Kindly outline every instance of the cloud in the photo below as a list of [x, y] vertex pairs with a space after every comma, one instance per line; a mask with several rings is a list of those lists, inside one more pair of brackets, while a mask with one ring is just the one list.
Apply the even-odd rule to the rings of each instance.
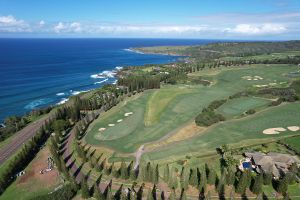
[[39, 23], [40, 28], [41, 27], [45, 25], [45, 21], [43, 20], [42, 19]]
[[110, 33], [114, 34], [125, 33], [131, 33], [146, 34], [144, 33], [151, 34], [170, 34], [170, 33], [174, 34], [193, 33], [202, 32], [208, 29], [204, 26], [177, 26], [167, 25], [169, 26], [161, 25], [152, 26], [150, 25], [101, 25], [93, 24], [95, 25], [90, 25], [84, 26], [84, 30], [87, 32], [92, 33]]
[[262, 24], [258, 25], [252, 24], [239, 24], [232, 28], [227, 28], [223, 31], [226, 33], [230, 33], [246, 35], [270, 35], [279, 34], [283, 33], [287, 31], [287, 29], [284, 25], [276, 24]]
[[12, 33], [19, 32], [31, 32], [30, 25], [23, 20], [17, 20], [14, 16], [10, 15], [6, 16], [0, 16], [0, 32], [14, 32]]
[[81, 26], [82, 25], [78, 22], [66, 23], [60, 22], [56, 25], [55, 25], [53, 29], [55, 33], [78, 33], [82, 31]]

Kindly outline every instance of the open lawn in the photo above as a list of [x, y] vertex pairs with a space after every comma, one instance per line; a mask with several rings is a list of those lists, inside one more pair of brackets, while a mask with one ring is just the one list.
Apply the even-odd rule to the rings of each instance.
[[[105, 146], [117, 152], [112, 156], [116, 158], [125, 154], [134, 152], [142, 145], [153, 144], [176, 133], [180, 136], [173, 137], [167, 144], [162, 140], [162, 148], [159, 144], [156, 151], [144, 154], [144, 158], [153, 160], [167, 158], [173, 159], [171, 156], [184, 155], [190, 152], [198, 152], [201, 154], [214, 151], [219, 145], [226, 143], [237, 143], [240, 145], [246, 144], [253, 139], [256, 143], [263, 139], [273, 138], [280, 135], [263, 135], [261, 132], [265, 129], [280, 125], [295, 125], [297, 118], [292, 118], [295, 109], [300, 109], [299, 103], [284, 105], [274, 108], [268, 108], [268, 110], [234, 121], [231, 120], [211, 127], [204, 132], [200, 130], [185, 138], [182, 133], [178, 134], [179, 130], [191, 130], [187, 128], [184, 129], [201, 111], [205, 107], [211, 102], [215, 100], [227, 98], [235, 93], [249, 89], [255, 89], [254, 84], [267, 84], [275, 82], [290, 82], [291, 80], [287, 75], [288, 73], [296, 70], [298, 66], [288, 65], [254, 65], [250, 66], [236, 67], [209, 70], [207, 69], [190, 75], [206, 77], [213, 81], [212, 86], [192, 85], [174, 85], [163, 86], [158, 90], [150, 90], [146, 91], [136, 98], [126, 100], [126, 104], [122, 103], [106, 113], [105, 113], [91, 125], [85, 139], [87, 143], [97, 146]], [[265, 106], [270, 101], [263, 99], [248, 97], [230, 101], [219, 111], [226, 113], [229, 117], [240, 114], [250, 108], [260, 108]], [[245, 80], [244, 76], [261, 76], [262, 80]], [[126, 112], [133, 112], [127, 117], [123, 117]], [[99, 131], [100, 128], [107, 128], [103, 131]], [[123, 121], [118, 123], [118, 119], [123, 119]], [[285, 135], [291, 134], [286, 131]], [[114, 126], [109, 126], [109, 124], [114, 124]], [[277, 112], [282, 114], [275, 115]]]

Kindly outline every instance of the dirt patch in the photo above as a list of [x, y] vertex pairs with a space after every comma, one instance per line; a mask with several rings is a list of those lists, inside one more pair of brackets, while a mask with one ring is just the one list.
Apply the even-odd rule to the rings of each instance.
[[40, 170], [48, 168], [47, 159], [50, 154], [49, 150], [47, 147], [43, 147], [45, 148], [41, 150], [37, 156], [27, 168], [25, 171], [27, 173], [21, 177], [17, 180], [17, 187], [28, 186], [28, 188], [33, 190], [37, 190], [40, 188], [49, 188], [58, 184], [59, 182], [59, 178], [58, 171], [54, 168], [53, 170], [43, 174], [40, 174]]
[[195, 122], [192, 122], [190, 123], [178, 130], [168, 137], [163, 139], [159, 141], [154, 143], [148, 144], [146, 146], [147, 151], [151, 151], [159, 147], [170, 144], [171, 143], [180, 141], [185, 140], [189, 138], [202, 133], [202, 132], [207, 129], [204, 127], [200, 127], [195, 124]]

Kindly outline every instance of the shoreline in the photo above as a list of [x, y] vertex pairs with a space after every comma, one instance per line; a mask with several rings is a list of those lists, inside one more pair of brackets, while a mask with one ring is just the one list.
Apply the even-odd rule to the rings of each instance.
[[[145, 65], [150, 65], [147, 63], [142, 64], [144, 65], [121, 66], [119, 65], [115, 67], [110, 70], [105, 70], [99, 73], [90, 75], [90, 79], [91, 77], [97, 81], [92, 85], [104, 84], [96, 88], [89, 89], [85, 90], [77, 90], [61, 91], [57, 91], [55, 95], [57, 97], [62, 97], [62, 98], [52, 103], [48, 104], [46, 104], [43, 106], [38, 107], [29, 109], [24, 109], [24, 114], [14, 114], [5, 116], [4, 118], [0, 120], [0, 124], [4, 124], [5, 119], [8, 117], [13, 116], [24, 117], [30, 114], [31, 112], [49, 107], [55, 108], [61, 106], [65, 105], [72, 97], [88, 93], [103, 87], [104, 86], [108, 84], [112, 85], [116, 85], [119, 78], [119, 73], [123, 70], [129, 67], [145, 67]], [[144, 52], [136, 50], [133, 48], [125, 48], [127, 49], [122, 49], [122, 50], [130, 52], [137, 54], [142, 54], [151, 55], [152, 53]], [[157, 54], [152, 54], [155, 55], [161, 55], [179, 57], [184, 57], [179, 55]], [[173, 62], [164, 62], [166, 63], [161, 63], [164, 64], [169, 64]], [[177, 58], [175, 62], [179, 62]], [[39, 101], [39, 99], [32, 101]], [[31, 101], [28, 105], [33, 103]], [[158, 64], [154, 64], [152, 65], [156, 65]], [[108, 82], [110, 83], [105, 83]]]

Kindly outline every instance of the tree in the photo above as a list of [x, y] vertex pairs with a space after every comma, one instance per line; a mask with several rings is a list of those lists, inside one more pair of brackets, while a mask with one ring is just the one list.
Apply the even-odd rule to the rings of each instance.
[[207, 177], [205, 171], [203, 171], [200, 173], [200, 177], [199, 190], [204, 192], [206, 189], [207, 181]]
[[288, 183], [287, 178], [283, 177], [283, 178], [279, 180], [277, 190], [278, 192], [284, 195], [287, 193], [288, 185]]
[[156, 186], [154, 183], [154, 185], [151, 192], [149, 191], [148, 190], [148, 195], [147, 200], [156, 200]]
[[235, 181], [235, 174], [230, 166], [228, 169], [227, 167], [227, 170], [225, 174], [226, 175], [225, 177], [227, 178], [225, 178], [227, 186], [228, 185], [233, 185]]
[[258, 195], [259, 194], [262, 192], [263, 179], [263, 175], [261, 174], [259, 175], [257, 175], [254, 179], [253, 184], [251, 188], [251, 190], [253, 193]]
[[184, 189], [182, 189], [180, 197], [180, 200], [187, 200], [186, 193]]
[[95, 183], [94, 188], [94, 198], [97, 200], [105, 200], [105, 198], [101, 191], [100, 190]]
[[211, 170], [210, 170], [208, 175], [207, 182], [208, 184], [213, 185], [216, 183], [216, 173], [214, 169], [213, 169]]
[[123, 184], [121, 184], [121, 185], [117, 191], [115, 192], [114, 199], [119, 200], [121, 199], [122, 192], [123, 188]]
[[122, 179], [127, 179], [128, 175], [127, 173], [127, 169], [126, 165], [124, 161], [122, 161], [120, 169], [120, 174]]
[[265, 173], [264, 171], [263, 176], [263, 184], [266, 185], [270, 185], [272, 182], [272, 174], [270, 173]]
[[81, 182], [81, 195], [83, 199], [86, 199], [90, 197], [90, 195], [86, 179], [84, 177]]
[[139, 200], [142, 200], [143, 196], [143, 191], [145, 184], [143, 183], [140, 187], [137, 193], [137, 198], [135, 199]]
[[152, 179], [154, 184], [158, 184], [159, 178], [159, 171], [158, 164], [157, 164], [153, 172], [153, 178]]
[[190, 175], [189, 184], [195, 187], [198, 186], [198, 181], [197, 170], [195, 169], [191, 169], [190, 171]]
[[165, 182], [169, 182], [169, 178], [170, 174], [169, 166], [167, 163], [164, 170], [164, 178]]
[[176, 195], [175, 188], [172, 188], [172, 190], [169, 197], [169, 200], [176, 200]]
[[246, 189], [249, 184], [249, 176], [251, 179], [251, 175], [249, 171], [250, 170], [246, 170], [241, 174], [241, 178], [240, 176], [236, 189], [237, 192], [241, 194], [244, 194]]

